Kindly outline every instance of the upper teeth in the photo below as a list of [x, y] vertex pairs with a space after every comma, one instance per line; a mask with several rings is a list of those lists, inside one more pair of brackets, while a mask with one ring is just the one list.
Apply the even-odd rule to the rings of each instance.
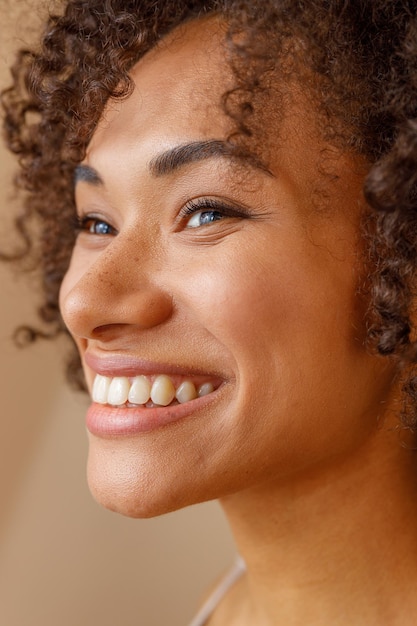
[[172, 379], [165, 375], [159, 375], [151, 381], [145, 376], [138, 376], [132, 379], [125, 377], [109, 377], [97, 375], [94, 381], [92, 391], [92, 398], [95, 403], [108, 404], [115, 406], [120, 406], [127, 403], [137, 405], [144, 405], [151, 401], [154, 405], [167, 406], [175, 399], [180, 403], [184, 403], [208, 394], [214, 391], [214, 385], [210, 382], [205, 382], [197, 387], [191, 380], [183, 380], [176, 389]]

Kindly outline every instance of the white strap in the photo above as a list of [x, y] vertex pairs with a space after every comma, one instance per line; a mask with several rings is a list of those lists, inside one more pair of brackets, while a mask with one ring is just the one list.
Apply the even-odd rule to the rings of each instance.
[[190, 626], [203, 626], [207, 621], [217, 607], [228, 591], [241, 576], [246, 569], [244, 561], [239, 557], [231, 570], [229, 571], [209, 597], [198, 613], [189, 625]]

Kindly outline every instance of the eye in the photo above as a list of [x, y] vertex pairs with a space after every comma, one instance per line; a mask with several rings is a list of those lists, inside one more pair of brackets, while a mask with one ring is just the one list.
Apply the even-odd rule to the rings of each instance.
[[197, 228], [209, 225], [226, 218], [241, 218], [249, 216], [242, 210], [212, 198], [201, 198], [201, 199], [189, 201], [183, 208], [180, 213], [180, 217], [185, 219], [185, 228]]
[[207, 225], [216, 221], [221, 220], [223, 216], [219, 211], [209, 210], [210, 211], [204, 210], [206, 211], [199, 211], [192, 215], [187, 222], [186, 227], [189, 228], [198, 228], [196, 227]]
[[88, 234], [102, 236], [112, 235], [113, 236], [117, 234], [117, 231], [107, 222], [97, 217], [91, 216], [86, 216], [77, 218], [76, 225], [76, 230], [79, 234], [83, 232]]

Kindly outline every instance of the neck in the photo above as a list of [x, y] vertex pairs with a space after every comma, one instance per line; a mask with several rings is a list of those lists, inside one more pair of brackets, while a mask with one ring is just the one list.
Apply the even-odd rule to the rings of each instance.
[[[417, 605], [415, 590], [417, 585], [417, 534], [415, 527], [417, 516], [417, 471], [415, 453], [401, 445], [397, 432], [386, 428], [381, 430], [359, 450], [343, 459], [339, 458], [300, 475], [277, 481], [223, 499], [222, 503], [232, 528], [238, 548], [248, 567], [243, 596], [239, 601], [239, 624], [296, 626], [307, 623], [311, 626], [365, 624], [412, 625]], [[231, 613], [237, 615], [236, 605]]]

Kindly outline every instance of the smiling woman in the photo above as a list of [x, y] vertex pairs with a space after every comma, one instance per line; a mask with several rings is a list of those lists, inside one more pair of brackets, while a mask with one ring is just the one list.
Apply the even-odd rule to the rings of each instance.
[[194, 624], [254, 626], [361, 624], [412, 625], [417, 604], [414, 591], [417, 580], [417, 506], [415, 442], [415, 341], [414, 314], [416, 249], [416, 101], [417, 22], [410, 2], [273, 1], [261, 2], [133, 2], [69, 0], [62, 16], [50, 17], [41, 52], [22, 54], [15, 68], [15, 86], [3, 94], [10, 149], [21, 155], [20, 185], [27, 190], [26, 217], [17, 227], [30, 240], [27, 223], [35, 215], [44, 230], [40, 242], [46, 301], [42, 317], [58, 332], [69, 333], [78, 351], [70, 375], [79, 381], [80, 364], [92, 401], [86, 417], [89, 440], [88, 481], [93, 494], [106, 507], [132, 517], [150, 517], [204, 501], [220, 498], [243, 559]]

